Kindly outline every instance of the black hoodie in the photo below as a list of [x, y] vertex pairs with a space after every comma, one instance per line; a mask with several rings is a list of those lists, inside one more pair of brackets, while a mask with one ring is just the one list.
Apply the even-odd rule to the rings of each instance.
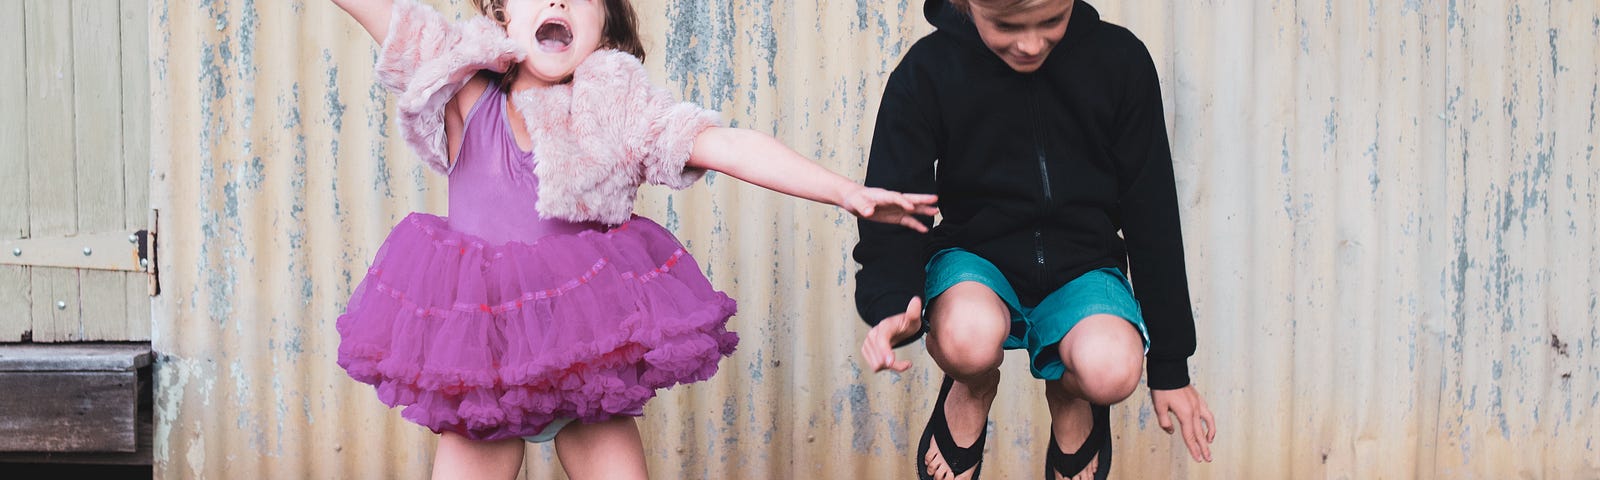
[[1024, 305], [1030, 307], [1067, 282], [1093, 269], [1116, 266], [1129, 274], [1152, 341], [1147, 357], [1149, 388], [1174, 389], [1188, 385], [1187, 359], [1195, 350], [1195, 331], [1186, 280], [1177, 198], [1157, 74], [1147, 48], [1127, 29], [1101, 21], [1096, 10], [1081, 0], [1073, 7], [1065, 35], [1036, 72], [1023, 74], [1012, 69], [983, 44], [972, 21], [944, 0], [927, 0], [924, 15], [938, 29], [914, 44], [888, 79], [871, 146], [866, 185], [900, 191], [938, 194], [943, 220], [927, 235], [868, 221], [857, 222], [861, 239], [853, 254], [862, 267], [857, 276], [857, 310], [870, 325], [904, 310], [909, 299], [922, 293], [925, 264], [934, 252], [951, 247], [962, 247], [994, 263], [1014, 287]]

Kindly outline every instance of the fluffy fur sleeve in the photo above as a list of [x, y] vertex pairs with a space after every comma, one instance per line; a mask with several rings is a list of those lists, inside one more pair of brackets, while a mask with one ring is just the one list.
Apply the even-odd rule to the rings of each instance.
[[[642, 167], [643, 181], [679, 189], [687, 188], [704, 175], [703, 170], [686, 167], [696, 137], [705, 130], [722, 124], [719, 113], [687, 102], [678, 102], [672, 93], [650, 81], [641, 62], [631, 55], [614, 51], [604, 51], [593, 54], [580, 70], [587, 70], [590, 78], [605, 78], [603, 82], [593, 82], [605, 90], [594, 89], [593, 96], [608, 95], [621, 97], [625, 102], [626, 115], [614, 119], [625, 124], [635, 140], [633, 153]], [[575, 85], [575, 94], [582, 100], [584, 85]]]
[[717, 113], [685, 103], [676, 103], [669, 92], [650, 83], [638, 58], [610, 49], [592, 53], [576, 70], [570, 83], [519, 92], [513, 100], [524, 113], [535, 144], [535, 171], [540, 181], [538, 207], [541, 216], [619, 224], [630, 218], [638, 186], [646, 181], [680, 189], [688, 187], [705, 173], [701, 170], [685, 167], [696, 136], [707, 128], [721, 124]]
[[503, 29], [492, 21], [482, 16], [460, 23], [452, 22], [439, 12], [414, 0], [398, 0], [394, 5], [388, 33], [381, 46], [376, 69], [379, 82], [398, 97], [399, 123], [404, 139], [430, 168], [447, 175], [449, 168], [444, 122], [444, 108], [465, 83], [482, 70], [503, 72], [525, 57], [525, 53], [507, 37]]

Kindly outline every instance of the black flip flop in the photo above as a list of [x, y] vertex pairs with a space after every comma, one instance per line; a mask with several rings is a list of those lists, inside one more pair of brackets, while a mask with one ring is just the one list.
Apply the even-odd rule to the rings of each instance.
[[1081, 472], [1098, 453], [1096, 480], [1106, 480], [1111, 467], [1112, 447], [1109, 420], [1109, 406], [1091, 405], [1093, 424], [1090, 434], [1074, 453], [1063, 453], [1059, 446], [1053, 428], [1046, 456], [1045, 480], [1055, 480], [1057, 476], [1069, 478]]
[[932, 476], [926, 473], [927, 468], [926, 455], [930, 448], [930, 440], [937, 443], [942, 457], [953, 473], [958, 476], [973, 469], [972, 480], [979, 480], [982, 468], [981, 462], [986, 441], [987, 427], [980, 431], [979, 435], [971, 446], [963, 448], [957, 446], [950, 431], [944, 409], [945, 401], [953, 385], [953, 378], [945, 376], [932, 415], [922, 434], [916, 456], [916, 472], [920, 480], [933, 480]]

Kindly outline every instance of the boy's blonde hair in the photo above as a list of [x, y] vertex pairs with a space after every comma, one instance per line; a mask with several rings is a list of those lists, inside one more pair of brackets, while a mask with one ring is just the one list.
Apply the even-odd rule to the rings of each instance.
[[1015, 13], [1033, 9], [1060, 0], [949, 0], [961, 13], [971, 16], [971, 4], [976, 3], [980, 4], [987, 9], [992, 10], [1003, 15]]
[[[602, 37], [602, 48], [609, 48], [624, 52], [643, 60], [645, 55], [638, 28], [638, 20], [630, 0], [603, 0], [605, 15]], [[472, 4], [478, 12], [490, 18], [503, 26], [507, 21], [504, 9], [505, 0], [471, 0]]]

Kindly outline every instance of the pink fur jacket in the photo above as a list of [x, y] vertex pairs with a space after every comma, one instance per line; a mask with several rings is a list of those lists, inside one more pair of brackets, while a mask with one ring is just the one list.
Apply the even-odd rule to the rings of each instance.
[[[534, 144], [535, 172], [539, 179], [537, 210], [540, 217], [619, 224], [631, 218], [637, 188], [645, 181], [681, 190], [693, 184], [705, 171], [685, 167], [696, 136], [707, 128], [720, 125], [719, 113], [676, 101], [668, 91], [650, 83], [640, 60], [626, 53], [600, 49], [578, 66], [570, 83], [518, 92], [511, 100], [524, 115]], [[399, 124], [405, 140], [430, 168], [447, 175], [450, 170], [444, 126], [444, 108], [465, 83], [482, 70], [505, 72], [526, 56], [495, 22], [481, 16], [455, 24], [433, 9], [414, 0], [396, 1], [388, 34], [381, 48], [377, 66], [378, 81], [398, 96]]]

